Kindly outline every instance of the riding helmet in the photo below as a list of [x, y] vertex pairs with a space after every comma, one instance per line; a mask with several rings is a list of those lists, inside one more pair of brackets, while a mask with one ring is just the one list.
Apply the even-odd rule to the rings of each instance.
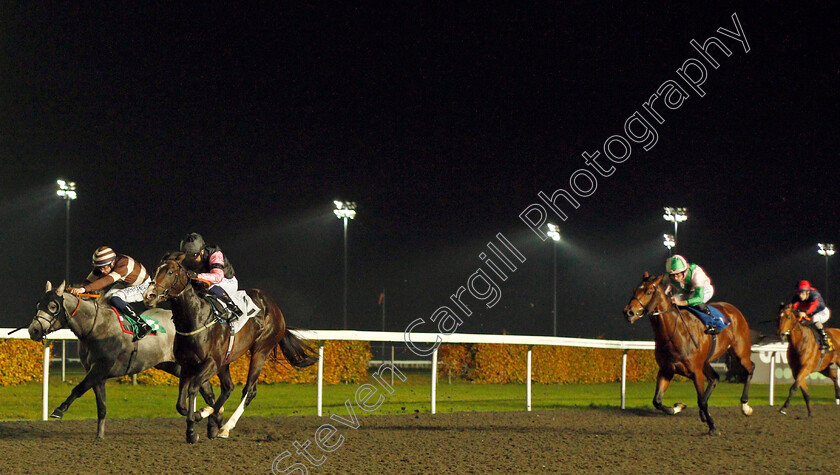
[[183, 252], [195, 254], [199, 253], [206, 246], [205, 242], [203, 238], [200, 234], [196, 233], [190, 233], [180, 241], [180, 251]]

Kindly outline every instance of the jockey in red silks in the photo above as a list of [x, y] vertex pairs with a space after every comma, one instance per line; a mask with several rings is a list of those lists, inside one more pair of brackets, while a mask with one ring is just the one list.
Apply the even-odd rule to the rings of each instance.
[[822, 349], [829, 349], [828, 340], [823, 325], [830, 317], [830, 311], [820, 293], [807, 281], [804, 280], [799, 282], [796, 293], [792, 299], [792, 307], [794, 311], [798, 312], [800, 322], [806, 323], [810, 322], [818, 331], [821, 338], [820, 345]]
[[208, 287], [208, 293], [215, 298], [216, 307], [220, 312], [223, 319], [230, 323], [242, 316], [242, 312], [230, 297], [238, 291], [238, 281], [235, 276], [235, 272], [227, 257], [218, 246], [210, 246], [206, 244], [202, 236], [197, 233], [190, 233], [180, 242], [180, 250], [186, 254], [183, 262], [192, 279], [204, 282]]

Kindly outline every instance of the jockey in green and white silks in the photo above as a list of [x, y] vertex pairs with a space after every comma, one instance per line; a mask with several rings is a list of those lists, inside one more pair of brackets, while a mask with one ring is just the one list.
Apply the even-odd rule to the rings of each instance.
[[710, 279], [704, 270], [698, 265], [693, 263], [689, 264], [683, 256], [679, 255], [675, 255], [668, 258], [666, 265], [666, 269], [669, 275], [671, 284], [674, 288], [672, 295], [672, 302], [678, 305], [689, 306], [702, 306], [712, 298], [714, 290]]
[[[706, 303], [712, 299], [714, 292], [711, 280], [701, 266], [693, 263], [689, 264], [682, 255], [674, 255], [666, 260], [666, 271], [669, 275], [669, 282], [672, 287], [671, 300], [675, 305], [695, 307], [705, 314], [710, 314]], [[709, 321], [703, 321], [707, 326], [707, 333], [713, 332], [714, 323], [710, 316]]]

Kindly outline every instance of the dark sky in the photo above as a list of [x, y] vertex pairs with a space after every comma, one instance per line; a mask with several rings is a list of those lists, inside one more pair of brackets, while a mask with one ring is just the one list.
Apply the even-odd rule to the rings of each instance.
[[[741, 307], [751, 325], [766, 333], [778, 301], [790, 298], [796, 280], [808, 279], [833, 302], [840, 296], [836, 275], [825, 290], [825, 262], [816, 252], [816, 242], [840, 242], [837, 173], [839, 56], [836, 4], [719, 6], [669, 2], [659, 5], [581, 3], [538, 7], [498, 7], [479, 2], [439, 7], [424, 3], [329, 10], [314, 6], [224, 7], [124, 1], [105, 7], [0, 6], [0, 224], [0, 327], [27, 324], [45, 281], [64, 279], [65, 206], [55, 195], [55, 178], [75, 180], [79, 194], [70, 211], [72, 279], [86, 276], [92, 251], [105, 243], [151, 267], [188, 232], [197, 231], [227, 251], [243, 287], [262, 287], [276, 297], [291, 326], [321, 329], [342, 327], [342, 226], [332, 213], [332, 199], [356, 200], [359, 214], [349, 225], [349, 327], [380, 330], [379, 292], [387, 290], [387, 330], [402, 330], [411, 320], [428, 317], [479, 268], [490, 271], [478, 256], [501, 231], [527, 258], [499, 287], [501, 298], [492, 309], [467, 295], [464, 300], [474, 311], [459, 332], [551, 334], [552, 247], [532, 233], [518, 216], [540, 193], [569, 188], [569, 176], [585, 166], [581, 153], [601, 150], [601, 166], [611, 166], [602, 149], [607, 138], [624, 133], [624, 122], [667, 80], [679, 82], [690, 96], [674, 111], [657, 104], [665, 123], [654, 124], [659, 140], [648, 152], [634, 142], [631, 154], [609, 177], [597, 175], [597, 190], [566, 210], [558, 252], [559, 334], [566, 336], [651, 339], [648, 324], [627, 325], [620, 314], [644, 271], [661, 272], [667, 255], [660, 236], [674, 229], [661, 218], [663, 206], [687, 206], [690, 220], [680, 226], [677, 250], [706, 269], [716, 287], [716, 297]], [[675, 72], [688, 58], [701, 58], [688, 42], [715, 35], [733, 52], [729, 58], [712, 48], [720, 68], [708, 68], [701, 98]], [[734, 31], [732, 13], [737, 13], [751, 50], [717, 32], [719, 26]]]

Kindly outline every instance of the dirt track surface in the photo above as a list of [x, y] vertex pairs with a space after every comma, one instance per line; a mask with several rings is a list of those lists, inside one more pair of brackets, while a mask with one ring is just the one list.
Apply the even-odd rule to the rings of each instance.
[[[326, 417], [243, 418], [228, 440], [206, 440], [204, 423], [199, 424], [201, 439], [192, 447], [184, 442], [184, 422], [180, 419], [108, 419], [105, 441], [94, 441], [95, 421], [0, 422], [1, 473], [272, 473], [272, 465], [279, 454], [288, 450], [292, 455], [274, 466], [277, 474], [299, 461], [312, 473], [517, 473], [660, 473], [698, 471], [714, 473], [775, 473], [801, 471], [837, 473], [840, 469], [836, 456], [840, 431], [840, 407], [816, 406], [814, 419], [806, 419], [804, 406], [794, 406], [785, 417], [772, 408], [760, 405], [752, 417], [741, 416], [738, 408], [712, 408], [721, 434], [715, 438], [706, 435], [695, 408], [673, 417], [647, 410], [573, 409], [527, 412], [394, 415], [361, 417], [359, 429], [348, 428]], [[331, 453], [320, 452], [313, 440], [317, 427], [330, 422], [339, 430], [330, 441], [334, 443], [340, 433], [346, 439]], [[307, 439], [313, 443], [306, 449], [316, 458], [327, 456], [322, 465], [316, 468], [295, 452], [294, 441], [304, 444]], [[805, 455], [794, 455], [801, 449]]]

